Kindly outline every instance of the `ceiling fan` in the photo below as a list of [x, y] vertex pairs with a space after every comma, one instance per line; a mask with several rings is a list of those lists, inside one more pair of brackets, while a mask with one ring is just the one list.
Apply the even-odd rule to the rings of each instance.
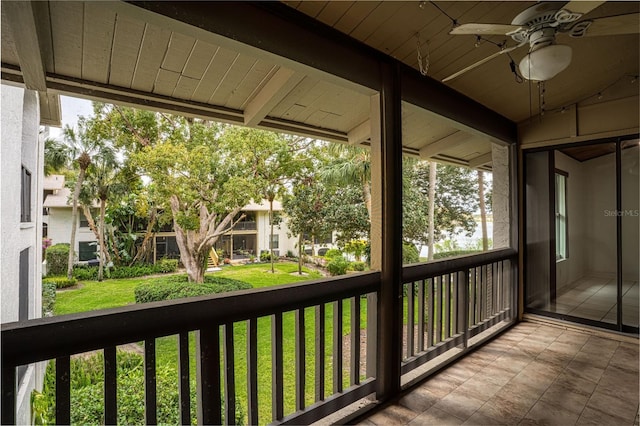
[[486, 35], [508, 35], [518, 44], [507, 48], [505, 44], [501, 44], [501, 50], [441, 80], [447, 82], [503, 54], [508, 53], [528, 44], [529, 52], [521, 61], [519, 65], [520, 74], [526, 79], [536, 81], [548, 81], [569, 66], [572, 56], [571, 46], [556, 43], [556, 33], [567, 33], [573, 37], [613, 35], [638, 33], [640, 28], [639, 22], [640, 14], [636, 13], [592, 19], [580, 20], [583, 16], [604, 3], [604, 1], [571, 1], [563, 5], [561, 2], [547, 2], [539, 3], [526, 9], [515, 17], [510, 25], [504, 24], [492, 24], [470, 23], [456, 26], [449, 33], [453, 35], [475, 35], [479, 37]]

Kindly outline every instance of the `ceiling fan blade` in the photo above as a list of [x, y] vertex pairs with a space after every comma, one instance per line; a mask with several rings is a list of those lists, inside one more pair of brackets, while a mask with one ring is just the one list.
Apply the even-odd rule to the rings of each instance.
[[503, 24], [491, 24], [471, 23], [470, 23], [457, 26], [452, 29], [449, 34], [456, 35], [504, 35], [520, 28], [520, 26]]
[[632, 13], [623, 15], [599, 18], [593, 20], [591, 24], [583, 35], [588, 36], [622, 35], [620, 34], [636, 34], [640, 32], [640, 13]]
[[583, 14], [584, 15], [595, 9], [606, 2], [604, 1], [578, 1], [574, 0], [569, 2], [561, 8], [571, 12]]
[[508, 53], [524, 45], [526, 43], [522, 43], [515, 46], [510, 47], [499, 51], [457, 72], [447, 77], [442, 80], [443, 83], [451, 80], [489, 61], [503, 54]]

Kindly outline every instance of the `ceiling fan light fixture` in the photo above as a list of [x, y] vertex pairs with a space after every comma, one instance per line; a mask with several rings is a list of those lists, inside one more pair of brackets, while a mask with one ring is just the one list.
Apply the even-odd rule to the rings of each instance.
[[519, 67], [521, 75], [526, 79], [534, 81], [544, 81], [549, 80], [568, 67], [572, 58], [572, 51], [571, 47], [566, 45], [551, 44], [536, 49], [526, 55], [520, 62]]

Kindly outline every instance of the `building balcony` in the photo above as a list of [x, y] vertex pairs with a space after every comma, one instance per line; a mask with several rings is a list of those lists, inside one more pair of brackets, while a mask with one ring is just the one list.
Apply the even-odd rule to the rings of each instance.
[[[71, 355], [97, 350], [104, 352], [104, 418], [107, 425], [118, 419], [116, 349], [120, 345], [143, 342], [145, 377], [144, 403], [147, 424], [156, 423], [156, 338], [179, 335], [179, 364], [182, 422], [189, 422], [190, 404], [197, 404], [198, 424], [217, 424], [233, 422], [236, 406], [240, 404], [249, 424], [306, 424], [336, 416], [346, 417], [344, 409], [353, 411], [353, 405], [372, 409], [382, 393], [381, 382], [394, 379], [399, 385], [388, 399], [419, 383], [439, 368], [457, 359], [515, 322], [515, 286], [516, 280], [515, 251], [506, 248], [477, 255], [404, 267], [402, 281], [397, 289], [402, 298], [398, 331], [391, 336], [385, 334], [379, 300], [383, 283], [381, 272], [365, 272], [337, 278], [202, 297], [132, 306], [2, 325], [2, 424], [11, 424], [15, 421], [16, 370], [20, 365], [56, 359], [56, 423], [70, 424], [71, 412], [69, 373]], [[264, 365], [258, 365], [257, 346], [265, 327], [271, 334], [271, 380], [272, 398], [269, 418], [259, 417], [258, 384], [264, 374]], [[234, 371], [239, 362], [246, 365], [247, 400], [238, 398]], [[388, 374], [382, 358], [391, 354], [398, 360], [395, 377]], [[190, 401], [189, 382], [194, 373], [197, 384], [197, 401]], [[295, 368], [295, 383], [284, 383], [284, 368]], [[236, 341], [233, 329], [246, 326], [246, 342]], [[285, 408], [285, 391], [295, 393], [295, 408]], [[282, 329], [287, 315], [295, 318], [294, 330]], [[286, 365], [284, 354], [293, 354], [293, 366]], [[312, 377], [314, 395], [309, 395], [307, 378]], [[379, 342], [396, 339], [398, 345], [389, 347]], [[192, 356], [197, 366], [196, 371], [188, 371]], [[195, 334], [196, 346], [189, 344], [189, 334]]]

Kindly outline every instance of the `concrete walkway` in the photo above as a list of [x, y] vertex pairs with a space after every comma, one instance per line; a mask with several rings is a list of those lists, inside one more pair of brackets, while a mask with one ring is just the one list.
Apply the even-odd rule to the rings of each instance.
[[562, 425], [637, 425], [639, 404], [639, 349], [637, 339], [603, 333], [525, 321], [517, 325], [496, 339], [460, 360], [415, 388], [394, 403], [376, 411], [359, 423], [363, 425]]

